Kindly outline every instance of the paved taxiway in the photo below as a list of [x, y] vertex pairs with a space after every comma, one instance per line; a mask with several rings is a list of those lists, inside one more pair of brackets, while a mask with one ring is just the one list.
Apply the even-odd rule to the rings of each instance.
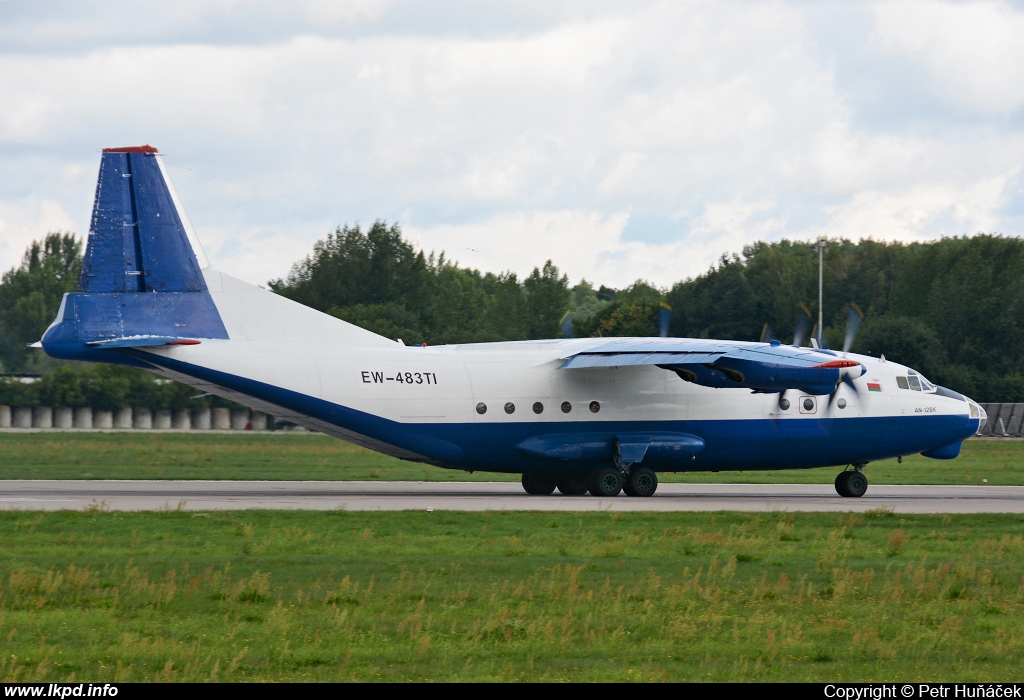
[[1024, 486], [872, 486], [861, 499], [840, 498], [830, 485], [673, 484], [661, 484], [655, 497], [645, 499], [625, 497], [607, 498], [526, 495], [518, 483], [370, 482], [190, 481], [154, 481], [102, 480], [76, 481], [13, 480], [0, 482], [0, 509], [44, 510], [81, 509], [93, 506], [114, 510], [151, 510], [180, 507], [189, 510], [281, 509], [334, 510], [532, 510], [701, 511], [724, 510], [757, 511], [859, 511], [882, 508], [904, 513], [1024, 513]]

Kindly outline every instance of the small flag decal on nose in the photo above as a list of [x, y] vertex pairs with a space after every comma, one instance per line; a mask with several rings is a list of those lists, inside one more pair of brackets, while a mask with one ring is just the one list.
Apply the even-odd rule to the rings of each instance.
[[870, 383], [870, 381], [867, 385], [870, 392], [880, 392], [882, 391], [880, 383]]

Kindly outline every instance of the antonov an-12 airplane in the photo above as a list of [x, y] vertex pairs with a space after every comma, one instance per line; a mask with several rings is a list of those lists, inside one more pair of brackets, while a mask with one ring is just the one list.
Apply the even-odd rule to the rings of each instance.
[[885, 359], [782, 344], [674, 338], [586, 338], [437, 346], [406, 346], [211, 269], [155, 147], [104, 149], [79, 292], [65, 295], [57, 317], [39, 344], [52, 357], [134, 366], [398, 458], [457, 470], [520, 473], [527, 493], [600, 496], [652, 496], [657, 488], [657, 472], [792, 469], [844, 465], [835, 483], [839, 495], [863, 496], [868, 486], [862, 470], [869, 462], [919, 453], [939, 460], [957, 457], [962, 441], [977, 432], [987, 417], [977, 403], [953, 391], [932, 384], [914, 370]]

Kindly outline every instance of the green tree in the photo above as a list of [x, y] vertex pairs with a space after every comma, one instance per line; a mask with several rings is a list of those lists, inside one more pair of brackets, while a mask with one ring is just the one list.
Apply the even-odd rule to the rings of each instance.
[[87, 397], [82, 387], [80, 373], [75, 371], [72, 367], [65, 365], [46, 375], [40, 380], [38, 389], [40, 401], [43, 405], [55, 407], [78, 407], [87, 405]]
[[56, 315], [65, 292], [77, 291], [82, 265], [81, 242], [72, 233], [48, 233], [43, 240], [33, 242], [26, 251], [21, 265], [6, 272], [0, 281], [0, 362], [7, 371], [24, 371], [39, 355], [38, 351], [26, 350], [25, 345], [39, 340]]
[[937, 334], [919, 319], [887, 315], [867, 319], [864, 323], [853, 349], [856, 352], [878, 357], [884, 354], [888, 359], [914, 368], [934, 381], [944, 381], [945, 369], [948, 361]]
[[614, 294], [612, 301], [604, 303], [593, 316], [574, 319], [574, 334], [578, 337], [594, 336], [611, 337], [653, 337], [658, 335], [660, 306], [663, 296], [661, 291], [644, 280], [637, 280], [633, 285]]
[[534, 268], [530, 276], [523, 282], [527, 296], [527, 310], [529, 321], [528, 332], [530, 338], [536, 339], [561, 337], [562, 333], [558, 323], [569, 308], [570, 296], [567, 276], [559, 274], [558, 268], [548, 259], [542, 269]]
[[272, 280], [268, 286], [274, 291], [305, 305], [325, 312], [331, 308], [399, 302], [417, 312], [427, 305], [424, 297], [430, 276], [426, 259], [422, 253], [418, 253], [403, 239], [398, 225], [378, 220], [365, 233], [359, 225], [340, 227], [316, 243], [311, 254], [294, 265], [286, 280]]
[[762, 327], [766, 304], [758, 300], [747, 278], [747, 271], [742, 260], [738, 256], [728, 257], [723, 255], [717, 266], [701, 276], [676, 284], [666, 296], [666, 300], [673, 310], [669, 334], [676, 337], [713, 338], [743, 340], [757, 340]]
[[424, 342], [426, 336], [421, 328], [420, 317], [406, 308], [400, 301], [381, 304], [358, 304], [346, 307], [330, 307], [328, 313], [347, 322], [391, 339], [400, 340], [409, 345]]

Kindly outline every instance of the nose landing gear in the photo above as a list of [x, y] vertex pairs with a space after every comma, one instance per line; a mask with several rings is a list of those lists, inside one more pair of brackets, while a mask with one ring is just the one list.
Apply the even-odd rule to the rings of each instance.
[[868, 482], [866, 477], [861, 471], [864, 465], [855, 465], [854, 471], [845, 471], [840, 473], [835, 480], [835, 487], [838, 494], [843, 497], [861, 497], [866, 493], [868, 486]]

